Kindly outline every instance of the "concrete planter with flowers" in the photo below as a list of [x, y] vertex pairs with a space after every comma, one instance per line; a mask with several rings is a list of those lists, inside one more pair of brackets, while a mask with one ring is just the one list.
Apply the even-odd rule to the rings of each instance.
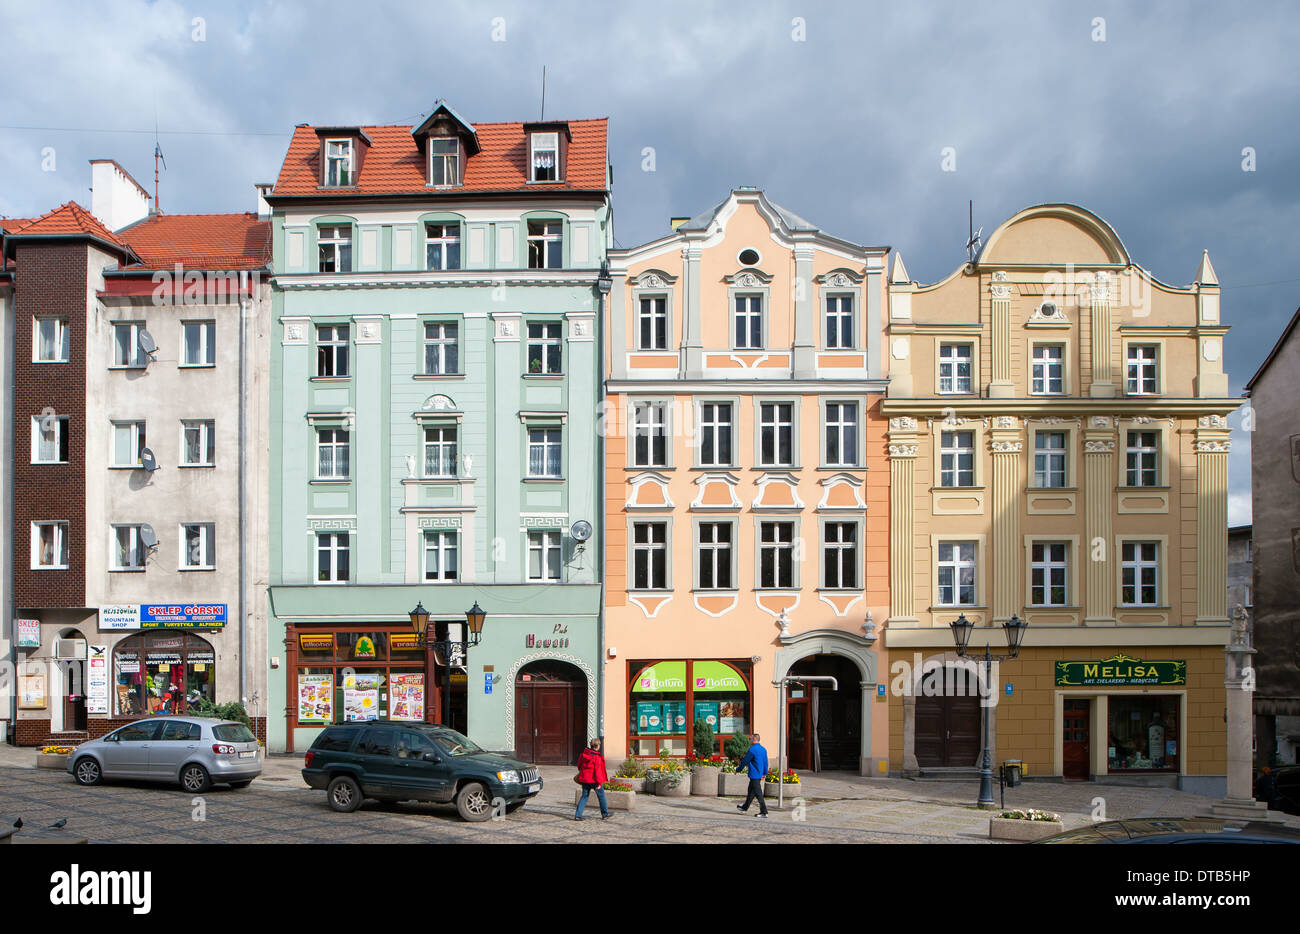
[[724, 796], [743, 796], [747, 794], [748, 788], [748, 775], [744, 772], [722, 772], [719, 776], [718, 794]]
[[1005, 810], [990, 819], [989, 838], [1014, 842], [1028, 842], [1043, 839], [1064, 832], [1065, 827], [1060, 815], [1043, 811], [1028, 809], [1028, 810]]
[[691, 776], [685, 769], [667, 769], [653, 768], [648, 771], [646, 781], [647, 791], [653, 786], [653, 792], [656, 796], [675, 797], [688, 797], [691, 793]]
[[69, 756], [75, 749], [75, 747], [65, 746], [44, 746], [38, 752], [36, 758], [36, 765], [37, 769], [57, 770], [61, 771], [66, 769]]
[[[604, 794], [610, 810], [635, 811], [636, 791], [630, 787], [631, 783], [626, 779], [613, 779], [604, 786]], [[599, 810], [599, 803], [593, 790], [588, 799], [588, 809], [594, 805]], [[581, 796], [583, 790], [579, 787], [575, 789], [574, 800], [575, 808]]]
[[696, 765], [691, 772], [691, 783], [690, 794], [697, 796], [715, 796], [719, 795], [721, 768], [717, 766], [710, 766]]

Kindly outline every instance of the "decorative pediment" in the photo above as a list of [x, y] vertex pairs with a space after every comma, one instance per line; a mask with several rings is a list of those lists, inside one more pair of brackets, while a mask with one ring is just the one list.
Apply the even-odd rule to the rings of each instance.
[[677, 277], [661, 269], [649, 269], [630, 279], [634, 288], [658, 289], [671, 287], [677, 282]]
[[750, 289], [767, 287], [771, 283], [773, 276], [757, 269], [747, 268], [725, 277], [725, 281], [734, 288]]
[[625, 506], [630, 510], [668, 510], [675, 507], [669, 495], [669, 481], [665, 475], [651, 470], [633, 476], [628, 480], [629, 490]]
[[739, 510], [744, 506], [736, 494], [739, 479], [729, 472], [703, 473], [694, 480], [699, 489], [695, 499], [689, 507], [693, 510]]
[[694, 601], [696, 608], [701, 612], [713, 618], [721, 617], [735, 608], [739, 602], [739, 595], [735, 593], [729, 594], [695, 594]]
[[818, 481], [825, 488], [817, 509], [822, 510], [848, 509], [864, 511], [868, 508], [862, 498], [862, 491], [865, 485], [863, 480], [848, 473], [835, 473]]
[[786, 510], [802, 510], [805, 504], [799, 499], [797, 478], [790, 472], [765, 472], [754, 482], [759, 489], [758, 494], [751, 507], [755, 509]]
[[840, 267], [815, 277], [815, 281], [824, 287], [833, 288], [851, 288], [861, 283], [865, 279], [864, 275], [846, 267]]
[[642, 595], [628, 595], [629, 602], [639, 607], [648, 619], [653, 619], [663, 607], [672, 601], [673, 597], [669, 595], [662, 596], [641, 594]]

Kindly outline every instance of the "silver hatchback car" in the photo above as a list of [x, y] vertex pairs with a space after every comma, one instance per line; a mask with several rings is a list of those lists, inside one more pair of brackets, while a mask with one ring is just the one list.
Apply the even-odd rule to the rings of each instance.
[[236, 789], [245, 787], [262, 772], [261, 748], [253, 733], [242, 723], [211, 718], [179, 716], [164, 716], [136, 721], [95, 740], [79, 745], [68, 758], [67, 769], [81, 785], [96, 785], [105, 779], [136, 779], [178, 783], [188, 793], [206, 792], [214, 783], [227, 783]]

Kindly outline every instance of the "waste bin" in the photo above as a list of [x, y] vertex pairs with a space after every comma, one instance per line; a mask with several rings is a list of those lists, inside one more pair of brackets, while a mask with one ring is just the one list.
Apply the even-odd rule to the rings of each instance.
[[1005, 784], [1009, 787], [1018, 787], [1021, 783], [1022, 777], [1023, 765], [1021, 760], [1005, 760], [1002, 766]]

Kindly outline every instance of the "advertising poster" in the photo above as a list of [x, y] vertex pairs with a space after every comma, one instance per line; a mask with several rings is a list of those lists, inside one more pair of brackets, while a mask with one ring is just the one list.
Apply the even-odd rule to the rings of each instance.
[[667, 701], [662, 704], [663, 709], [664, 733], [685, 733], [687, 728], [686, 716], [687, 710], [685, 701]]
[[19, 688], [20, 694], [19, 707], [23, 709], [44, 709], [46, 705], [46, 681], [44, 672], [19, 675]]
[[88, 645], [86, 706], [87, 714], [108, 714], [108, 692], [107, 645]]
[[637, 706], [637, 733], [642, 734], [657, 734], [663, 732], [661, 702], [652, 702], [638, 701]]
[[379, 691], [375, 689], [365, 690], [343, 689], [344, 720], [349, 721], [374, 720], [379, 718]]
[[26, 619], [15, 619], [16, 639], [16, 645], [20, 648], [39, 648], [41, 643], [40, 634], [40, 620]]
[[719, 721], [720, 705], [717, 701], [695, 701], [694, 706], [694, 718], [696, 721], [704, 719], [716, 735], [720, 730]]
[[424, 719], [425, 690], [423, 673], [393, 674], [390, 684], [390, 718], [396, 720], [420, 721]]
[[725, 734], [735, 734], [745, 732], [745, 703], [741, 701], [725, 701], [720, 703], [719, 719], [720, 727], [719, 732]]
[[333, 685], [332, 674], [318, 675], [300, 674], [298, 678], [298, 722], [303, 723], [329, 723], [333, 721]]

